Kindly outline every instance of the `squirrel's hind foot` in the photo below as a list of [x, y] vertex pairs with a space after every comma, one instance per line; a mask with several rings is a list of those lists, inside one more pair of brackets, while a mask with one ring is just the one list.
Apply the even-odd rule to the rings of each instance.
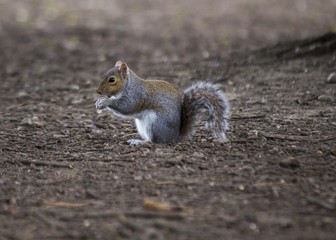
[[126, 142], [133, 146], [138, 146], [143, 144], [149, 141], [138, 139], [131, 139]]

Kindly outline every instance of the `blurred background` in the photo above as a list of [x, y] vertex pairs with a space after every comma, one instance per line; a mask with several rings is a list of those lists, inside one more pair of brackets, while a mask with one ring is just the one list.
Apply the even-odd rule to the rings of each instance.
[[[0, 0], [0, 34], [4, 29], [19, 26], [26, 30], [38, 30], [49, 32], [75, 28], [94, 29], [102, 29], [111, 34], [131, 34], [137, 41], [144, 41], [143, 47], [146, 48], [146, 43], [147, 36], [162, 42], [176, 42], [180, 41], [187, 45], [190, 40], [197, 40], [202, 47], [203, 55], [207, 55], [209, 51], [215, 51], [233, 48], [254, 48], [287, 40], [300, 39], [336, 30], [336, 0], [231, 0], [172, 0], [168, 1], [160, 0], [125, 0], [121, 1], [113, 0], [74, 0], [70, 1], [62, 0]], [[74, 38], [73, 43], [69, 43], [69, 47], [76, 42]], [[133, 44], [139, 44], [133, 40]]]
[[[74, 84], [82, 89], [87, 87], [92, 94], [102, 72], [113, 66], [117, 60], [125, 60], [132, 69], [145, 78], [157, 78], [171, 81], [178, 86], [185, 87], [189, 80], [201, 79], [219, 81], [227, 75], [224, 58], [234, 52], [240, 52], [272, 45], [281, 42], [316, 36], [336, 30], [336, 0], [214, 0], [207, 1], [201, 0], [119, 0], [0, 0], [0, 77], [7, 80], [2, 85], [4, 91], [16, 93], [22, 86], [28, 90], [36, 84], [36, 88], [54, 88]], [[209, 60], [214, 62], [210, 64], [203, 62]]]

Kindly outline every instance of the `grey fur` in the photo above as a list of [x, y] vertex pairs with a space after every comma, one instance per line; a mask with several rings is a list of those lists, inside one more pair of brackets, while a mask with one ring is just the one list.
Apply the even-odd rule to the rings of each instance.
[[220, 139], [226, 139], [225, 131], [229, 129], [228, 119], [230, 110], [228, 101], [224, 93], [217, 87], [213, 84], [208, 82], [198, 82], [185, 90], [182, 108], [182, 120], [181, 133], [182, 137], [187, 137], [193, 132], [194, 126], [199, 117], [202, 110], [206, 110], [209, 117], [206, 124], [207, 127], [212, 130], [213, 136]]

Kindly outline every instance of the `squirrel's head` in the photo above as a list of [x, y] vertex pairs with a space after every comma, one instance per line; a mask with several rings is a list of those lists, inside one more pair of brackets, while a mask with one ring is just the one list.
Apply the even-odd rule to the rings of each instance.
[[129, 72], [128, 67], [125, 62], [117, 61], [115, 65], [116, 66], [111, 69], [110, 69], [103, 74], [102, 79], [96, 91], [98, 94], [103, 95], [110, 97], [117, 95], [124, 85], [124, 84], [128, 77]]

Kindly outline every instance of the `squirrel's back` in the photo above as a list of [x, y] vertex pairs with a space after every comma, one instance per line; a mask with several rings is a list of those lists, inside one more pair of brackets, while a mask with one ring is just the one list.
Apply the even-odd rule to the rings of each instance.
[[143, 81], [146, 86], [146, 93], [148, 98], [155, 98], [152, 100], [160, 101], [164, 100], [168, 100], [173, 101], [178, 103], [181, 102], [182, 98], [180, 93], [179, 92], [174, 86], [167, 82], [162, 80], [143, 80]]

